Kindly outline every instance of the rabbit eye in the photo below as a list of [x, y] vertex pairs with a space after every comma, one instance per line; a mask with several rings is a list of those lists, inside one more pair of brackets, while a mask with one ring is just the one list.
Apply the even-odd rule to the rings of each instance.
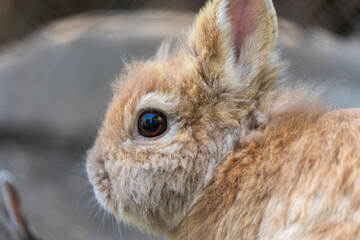
[[138, 123], [138, 130], [139, 134], [145, 137], [149, 138], [158, 136], [165, 132], [167, 127], [167, 120], [164, 114], [160, 113], [162, 112], [147, 110], [149, 111], [145, 111], [139, 116]]

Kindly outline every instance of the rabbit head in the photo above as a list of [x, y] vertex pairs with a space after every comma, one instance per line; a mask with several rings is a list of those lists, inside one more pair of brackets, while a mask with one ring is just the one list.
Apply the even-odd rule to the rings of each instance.
[[281, 70], [275, 47], [277, 36], [277, 20], [271, 0], [220, 0], [208, 2], [197, 17], [194, 26], [184, 38], [175, 44], [164, 43], [153, 58], [147, 61], [132, 61], [114, 84], [113, 89], [113, 98], [109, 106], [97, 139], [87, 158], [87, 172], [99, 203], [121, 220], [136, 225], [142, 229], [158, 233], [166, 233], [177, 227], [194, 205], [198, 202], [219, 165], [235, 151], [253, 133], [259, 130], [265, 120], [256, 110], [260, 101], [272, 87]]

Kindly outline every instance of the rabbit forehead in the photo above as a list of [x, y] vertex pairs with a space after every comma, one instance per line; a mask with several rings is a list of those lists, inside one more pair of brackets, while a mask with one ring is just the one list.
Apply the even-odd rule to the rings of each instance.
[[136, 111], [138, 112], [145, 109], [155, 109], [163, 111], [165, 113], [171, 114], [175, 113], [176, 110], [178, 105], [179, 99], [179, 97], [175, 95], [167, 93], [153, 92], [151, 92], [141, 97], [136, 107]]

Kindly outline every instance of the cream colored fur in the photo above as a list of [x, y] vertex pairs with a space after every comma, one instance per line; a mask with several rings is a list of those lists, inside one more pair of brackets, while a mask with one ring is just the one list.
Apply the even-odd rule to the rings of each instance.
[[[87, 171], [99, 203], [121, 220], [137, 226], [143, 230], [163, 235], [171, 239], [307, 239], [359, 239], [360, 229], [360, 110], [343, 110], [327, 113], [326, 107], [312, 94], [304, 88], [287, 89], [279, 85], [277, 80], [284, 66], [275, 48], [278, 34], [276, 14], [271, 0], [217, 0], [208, 2], [198, 15], [193, 27], [183, 40], [173, 44], [165, 42], [154, 57], [146, 62], [133, 61], [114, 84], [114, 94], [95, 144], [88, 154]], [[155, 109], [164, 113], [168, 121], [168, 128], [163, 135], [153, 138], [147, 138], [140, 135], [137, 129], [137, 119], [145, 109]]]

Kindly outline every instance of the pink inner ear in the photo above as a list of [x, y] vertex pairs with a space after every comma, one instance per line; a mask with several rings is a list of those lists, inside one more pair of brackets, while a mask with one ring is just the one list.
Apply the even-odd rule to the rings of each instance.
[[230, 18], [233, 31], [234, 40], [236, 57], [238, 59], [240, 55], [240, 51], [245, 39], [255, 31], [256, 25], [256, 19], [257, 11], [258, 7], [257, 0], [230, 0], [229, 3], [227, 13]]
[[19, 198], [15, 190], [12, 185], [10, 185], [7, 181], [5, 184], [5, 188], [8, 195], [11, 209], [9, 209], [10, 212], [11, 210], [15, 218], [14, 220], [16, 221], [19, 226], [19, 227], [24, 228], [25, 226], [25, 221], [22, 212]]

